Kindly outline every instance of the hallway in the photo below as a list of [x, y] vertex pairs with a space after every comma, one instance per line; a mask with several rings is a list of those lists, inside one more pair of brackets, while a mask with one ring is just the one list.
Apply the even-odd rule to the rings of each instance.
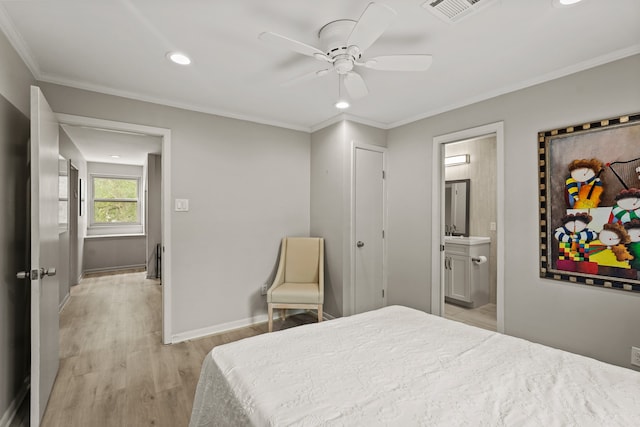
[[[95, 276], [83, 279], [79, 285], [71, 288], [71, 297], [60, 316], [60, 368], [42, 423], [43, 427], [100, 426], [139, 426], [148, 425], [174, 427], [187, 426], [201, 365], [205, 356], [214, 346], [265, 332], [266, 323], [204, 338], [167, 346], [161, 344], [161, 288], [158, 281], [145, 279], [145, 272]], [[284, 327], [313, 321], [312, 316], [301, 316], [288, 319]], [[14, 420], [13, 426], [28, 427], [28, 414]]]

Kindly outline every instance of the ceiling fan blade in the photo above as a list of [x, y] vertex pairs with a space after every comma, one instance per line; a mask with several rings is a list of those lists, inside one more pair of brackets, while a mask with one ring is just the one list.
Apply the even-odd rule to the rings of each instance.
[[347, 46], [358, 46], [360, 51], [364, 51], [376, 41], [388, 27], [392, 18], [397, 14], [394, 10], [387, 6], [382, 4], [372, 2], [367, 7], [355, 25], [347, 41]]
[[331, 58], [327, 57], [327, 55], [319, 49], [317, 48], [276, 33], [270, 32], [263, 32], [257, 37], [261, 40], [271, 44], [277, 46], [305, 55], [313, 57], [317, 59], [324, 60], [331, 62]]
[[349, 94], [352, 99], [358, 99], [363, 97], [368, 94], [368, 89], [362, 77], [356, 72], [350, 71], [345, 74], [343, 82], [345, 88]]
[[417, 54], [413, 55], [393, 55], [376, 57], [366, 61], [363, 65], [368, 68], [377, 70], [394, 71], [425, 71], [431, 66], [433, 59], [431, 55]]
[[310, 72], [294, 78], [285, 82], [281, 83], [281, 87], [288, 87], [293, 86], [302, 82], [311, 80], [318, 77], [321, 77], [329, 73], [332, 69], [325, 69], [321, 70]]

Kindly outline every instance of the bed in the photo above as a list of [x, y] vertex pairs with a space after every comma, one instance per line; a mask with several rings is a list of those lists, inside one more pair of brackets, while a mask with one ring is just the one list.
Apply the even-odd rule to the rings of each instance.
[[449, 426], [460, 425], [483, 426], [556, 426], [625, 426], [640, 425], [640, 372], [608, 364], [589, 358], [448, 320], [402, 306], [391, 306], [370, 312], [254, 337], [216, 347], [205, 358], [199, 379], [189, 427], [254, 425], [259, 426], [370, 426], [383, 425], [406, 426]]

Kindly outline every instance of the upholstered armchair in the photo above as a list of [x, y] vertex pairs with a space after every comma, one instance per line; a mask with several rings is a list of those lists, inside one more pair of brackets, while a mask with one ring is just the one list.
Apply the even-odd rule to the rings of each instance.
[[278, 269], [273, 283], [267, 292], [268, 312], [268, 324], [269, 332], [273, 331], [273, 309], [279, 309], [308, 309], [318, 310], [318, 322], [322, 321], [323, 314], [324, 286], [324, 240], [319, 238], [287, 237], [282, 239]]

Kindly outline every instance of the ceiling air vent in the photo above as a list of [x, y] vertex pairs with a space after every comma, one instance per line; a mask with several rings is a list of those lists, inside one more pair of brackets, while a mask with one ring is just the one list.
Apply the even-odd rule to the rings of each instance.
[[454, 23], [463, 19], [496, 2], [498, 0], [428, 0], [422, 4], [422, 7], [430, 11], [444, 21], [450, 23]]

